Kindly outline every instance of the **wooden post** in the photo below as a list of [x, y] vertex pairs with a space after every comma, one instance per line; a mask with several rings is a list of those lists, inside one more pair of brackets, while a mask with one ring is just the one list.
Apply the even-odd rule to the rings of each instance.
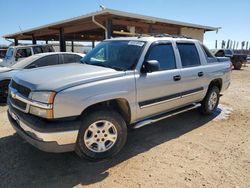
[[37, 42], [34, 35], [32, 35], [32, 43], [33, 45], [37, 44]]
[[14, 41], [14, 45], [17, 46], [18, 46], [18, 39], [15, 38]]
[[60, 48], [60, 52], [66, 52], [66, 45], [65, 40], [64, 29], [62, 28], [60, 28], [59, 33]]
[[112, 19], [107, 19], [106, 23], [107, 33], [107, 37], [109, 40], [112, 36], [113, 32], [113, 28]]
[[74, 41], [72, 39], [71, 44], [71, 52], [74, 52]]

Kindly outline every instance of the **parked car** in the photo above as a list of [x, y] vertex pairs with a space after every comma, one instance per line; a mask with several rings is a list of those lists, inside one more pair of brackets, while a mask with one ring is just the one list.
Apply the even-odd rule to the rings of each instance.
[[13, 46], [9, 47], [6, 53], [5, 57], [2, 62], [1, 65], [10, 67], [9, 66], [13, 65], [19, 61], [20, 61], [26, 58], [35, 54], [51, 52], [54, 52], [54, 50], [52, 46], [50, 45], [25, 45], [23, 46]]
[[4, 58], [7, 51], [8, 50], [4, 48], [0, 48], [0, 63], [2, 63]]
[[245, 63], [247, 60], [247, 55], [245, 54], [237, 54], [232, 51], [234, 50], [228, 49], [221, 49], [217, 50], [214, 50], [214, 55], [217, 57], [226, 57], [230, 58], [232, 63], [234, 67], [235, 68], [233, 69], [240, 70], [244, 62]]
[[[29, 69], [47, 66], [62, 64], [66, 64], [76, 62], [80, 62], [80, 58], [84, 57], [84, 54], [77, 53], [57, 52], [52, 52], [48, 53], [43, 53], [34, 55], [27, 58], [13, 65], [8, 67], [0, 66], [0, 102], [6, 102], [7, 97], [8, 93], [8, 86], [13, 75], [20, 71], [24, 69]], [[46, 77], [47, 74], [42, 75]]]
[[75, 151], [79, 156], [93, 160], [98, 160], [114, 156], [123, 148], [127, 138], [127, 127], [139, 128], [179, 113], [196, 108], [200, 108], [203, 114], [210, 114], [214, 113], [219, 102], [220, 94], [230, 86], [231, 64], [228, 58], [217, 58], [212, 55], [207, 48], [196, 40], [191, 39], [166, 37], [162, 36], [155, 37], [134, 37], [110, 39], [100, 43], [82, 59], [83, 64], [63, 65], [23, 71], [14, 76], [9, 87], [8, 107], [8, 114], [9, 120], [16, 131], [20, 135], [31, 144], [40, 149], [49, 152], [58, 152]]

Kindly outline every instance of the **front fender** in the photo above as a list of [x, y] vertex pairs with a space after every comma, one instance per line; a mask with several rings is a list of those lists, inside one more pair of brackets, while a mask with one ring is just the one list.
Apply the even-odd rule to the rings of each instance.
[[117, 78], [85, 84], [64, 90], [58, 93], [55, 98], [54, 105], [54, 118], [59, 118], [77, 116], [81, 115], [84, 110], [93, 105], [102, 102], [115, 99], [125, 99], [128, 103], [130, 107], [131, 111], [132, 119], [136, 114], [135, 106], [136, 102], [135, 85], [134, 75], [129, 75], [119, 78]]

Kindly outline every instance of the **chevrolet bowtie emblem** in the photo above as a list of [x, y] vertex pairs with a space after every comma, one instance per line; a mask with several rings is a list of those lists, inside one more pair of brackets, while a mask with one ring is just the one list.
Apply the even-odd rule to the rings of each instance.
[[16, 93], [12, 91], [11, 92], [11, 97], [14, 99], [16, 99]]

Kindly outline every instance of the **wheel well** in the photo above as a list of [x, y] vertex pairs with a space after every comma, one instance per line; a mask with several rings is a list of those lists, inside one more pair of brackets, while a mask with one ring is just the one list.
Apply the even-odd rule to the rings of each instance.
[[99, 109], [101, 108], [105, 108], [112, 109], [116, 111], [121, 114], [121, 115], [124, 119], [127, 124], [129, 124], [131, 120], [131, 112], [130, 107], [126, 99], [120, 98], [116, 99], [115, 99], [102, 102], [92, 105], [86, 108], [82, 113], [82, 115], [86, 114]]
[[214, 86], [218, 87], [221, 92], [222, 86], [222, 79], [216, 79], [212, 81], [211, 81], [209, 85], [209, 89], [210, 88]]

